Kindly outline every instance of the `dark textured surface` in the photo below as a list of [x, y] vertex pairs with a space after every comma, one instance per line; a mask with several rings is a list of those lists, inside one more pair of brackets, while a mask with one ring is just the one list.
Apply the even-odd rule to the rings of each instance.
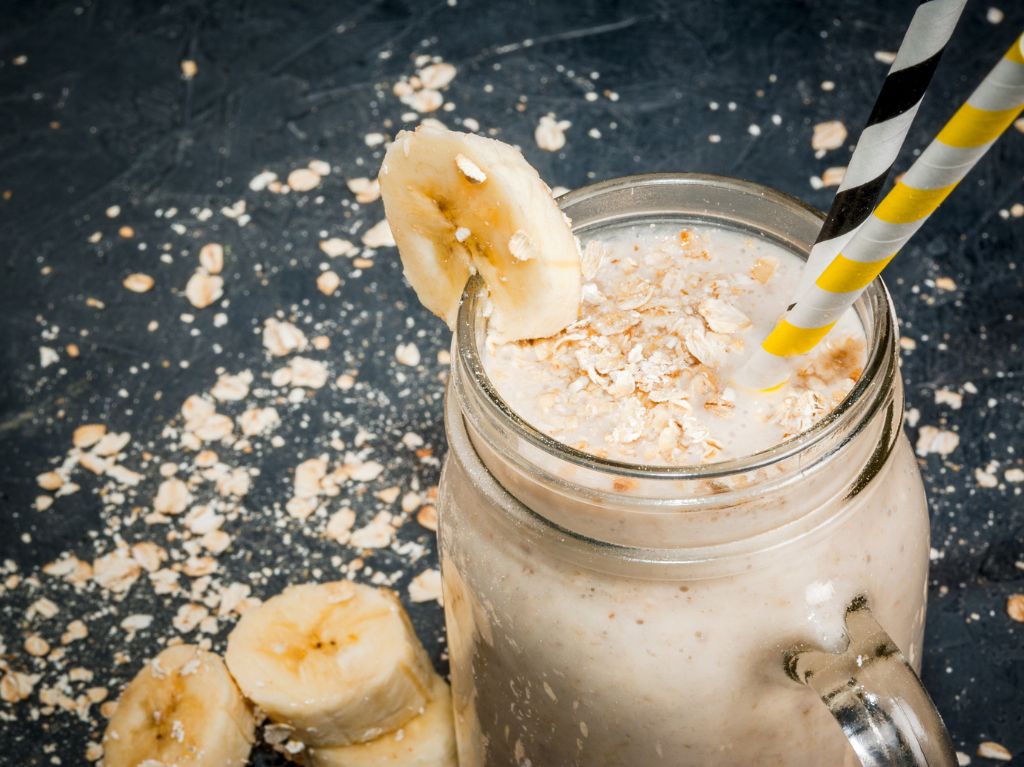
[[[181, 595], [155, 595], [144, 578], [119, 602], [92, 585], [77, 591], [39, 569], [68, 551], [89, 562], [112, 548], [112, 532], [129, 542], [162, 538], [137, 520], [114, 523], [152, 500], [161, 461], [189, 461], [161, 435], [188, 395], [209, 390], [220, 370], [254, 372], [257, 390], [283, 362], [266, 358], [257, 331], [279, 309], [312, 335], [327, 334], [331, 349], [306, 354], [328, 363], [332, 377], [355, 369], [359, 385], [347, 393], [330, 384], [298, 404], [280, 403], [282, 444], [231, 457], [232, 466], [259, 467], [241, 513], [227, 522], [234, 543], [219, 559], [218, 579], [251, 583], [254, 595], [270, 596], [288, 582], [335, 577], [356, 552], [321, 537], [326, 511], [302, 523], [281, 512], [296, 464], [329, 448], [332, 433], [351, 445], [360, 426], [376, 435], [374, 457], [388, 468], [373, 488], [436, 484], [438, 462], [414, 458], [399, 439], [412, 430], [441, 456], [443, 367], [435, 361], [449, 333], [418, 305], [390, 248], [359, 275], [345, 258], [329, 260], [316, 247], [321, 236], [357, 236], [382, 216], [379, 204], [354, 208], [343, 179], [375, 174], [382, 152], [363, 143], [367, 132], [395, 133], [406, 110], [390, 91], [420, 53], [439, 55], [459, 68], [446, 96], [456, 109], [434, 114], [452, 127], [468, 116], [522, 148], [549, 183], [568, 186], [639, 171], [688, 170], [739, 176], [768, 184], [826, 208], [830, 190], [812, 191], [808, 178], [847, 160], [846, 147], [816, 160], [809, 144], [814, 123], [840, 118], [855, 137], [887, 68], [872, 57], [875, 50], [894, 50], [914, 3], [556, 3], [424, 2], [336, 3], [232, 2], [102, 3], [7, 3], [0, 29], [0, 246], [3, 343], [0, 347], [0, 554], [9, 561], [0, 624], [9, 667], [43, 674], [36, 691], [71, 666], [88, 667], [112, 695], [169, 638]], [[1023, 199], [1024, 136], [1012, 129], [886, 273], [907, 336], [917, 343], [904, 357], [908, 404], [920, 411], [920, 423], [956, 430], [961, 444], [949, 456], [921, 459], [933, 509], [933, 571], [923, 675], [961, 750], [974, 756], [978, 742], [991, 739], [1024, 756], [1024, 628], [1005, 613], [1007, 595], [1024, 591], [1024, 485], [1004, 481], [1003, 471], [1021, 467], [1022, 276], [1016, 260], [1024, 242], [1024, 219], [1006, 213]], [[898, 167], [933, 133], [1024, 25], [1024, 7], [1006, 2], [1002, 24], [987, 22], [985, 4], [971, 2], [938, 72]], [[120, 507], [86, 471], [75, 474], [83, 489], [38, 513], [35, 476], [60, 462], [75, 426], [92, 420], [133, 435], [124, 463], [145, 476]], [[0, 762], [13, 765], [78, 764], [104, 725], [95, 705], [83, 720], [65, 710], [41, 715], [36, 694], [16, 706], [0, 702]], [[181, 294], [202, 243], [215, 240], [226, 247], [225, 297], [218, 306], [195, 311]], [[265, 168], [284, 176], [314, 158], [335, 166], [317, 191], [284, 195], [249, 191], [248, 181]], [[22, 650], [23, 636], [38, 631], [53, 645], [73, 617], [87, 621], [91, 638], [71, 645], [59, 663], [33, 659]], [[366, 557], [376, 572], [399, 572], [396, 589], [435, 561], [385, 549]], [[443, 668], [442, 611], [432, 603], [411, 606], [421, 636]], [[540, 152], [531, 132], [548, 111], [572, 122], [564, 151]], [[327, 262], [345, 279], [338, 296], [324, 297], [314, 287], [319, 264]], [[398, 378], [394, 346], [415, 340], [424, 361]], [[370, 495], [348, 486], [342, 493], [364, 523], [381, 507]], [[143, 295], [127, 292], [120, 280], [136, 270], [155, 276], [156, 288]], [[54, 619], [26, 618], [24, 609], [42, 595], [61, 606]], [[126, 638], [119, 621], [139, 611], [154, 614], [153, 625]], [[243, 199], [252, 220], [242, 227], [219, 211]], [[433, 546], [431, 534], [409, 521], [397, 537]], [[934, 402], [939, 388], [964, 394], [962, 409]], [[182, 79], [178, 62], [191, 57], [199, 66], [194, 80]], [[60, 361], [41, 368], [40, 346], [56, 349]], [[982, 487], [974, 474], [980, 467], [996, 477], [996, 487]], [[210, 638], [219, 649], [232, 621], [228, 618]], [[938, 277], [953, 278], [956, 289], [938, 289]], [[135, 228], [133, 239], [117, 237], [122, 224]], [[114, 203], [123, 209], [115, 220], [103, 214]], [[219, 310], [230, 320], [221, 328], [212, 321]], [[174, 220], [154, 214], [174, 207]]]

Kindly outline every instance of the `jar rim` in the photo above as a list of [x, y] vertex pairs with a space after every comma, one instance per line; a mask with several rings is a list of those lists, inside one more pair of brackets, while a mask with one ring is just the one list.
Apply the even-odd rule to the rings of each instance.
[[[775, 445], [751, 454], [713, 463], [676, 466], [635, 464], [599, 457], [564, 444], [533, 427], [506, 403], [486, 373], [478, 347], [476, 321], [479, 315], [480, 301], [487, 291], [478, 274], [469, 281], [463, 294], [456, 321], [455, 346], [458, 364], [483, 404], [513, 435], [556, 459], [602, 474], [648, 479], [681, 480], [720, 479], [772, 466], [828, 439], [843, 427], [850, 414], [860, 413], [862, 422], [870, 419], [876, 409], [869, 406], [873, 386], [880, 376], [892, 377], [894, 365], [887, 364], [895, 353], [895, 317], [891, 298], [880, 277], [875, 278], [854, 305], [862, 321], [868, 319], [868, 356], [859, 379], [839, 404], [808, 429]], [[825, 218], [821, 212], [798, 198], [754, 182], [719, 175], [694, 173], [655, 173], [623, 176], [591, 184], [558, 197], [559, 206], [568, 214], [574, 206], [598, 197], [628, 189], [656, 186], [711, 186], [759, 198], [821, 221]], [[640, 214], [625, 212], [620, 219], [637, 218]]]

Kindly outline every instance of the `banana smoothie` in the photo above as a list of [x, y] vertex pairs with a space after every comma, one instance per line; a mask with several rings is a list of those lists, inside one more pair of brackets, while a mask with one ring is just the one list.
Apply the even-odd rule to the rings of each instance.
[[[792, 199], [746, 182], [685, 174], [614, 180], [571, 193], [560, 201], [573, 229], [537, 174], [513, 148], [476, 136], [422, 127], [397, 137], [381, 166], [381, 193], [407, 276], [422, 301], [456, 331], [444, 414], [449, 445], [439, 489], [439, 538], [458, 754], [462, 767], [616, 767], [704, 765], [854, 766], [857, 757], [824, 703], [797, 677], [790, 659], [818, 651], [837, 654], [865, 638], [854, 633], [847, 615], [863, 608], [880, 627], [855, 668], [902, 663], [901, 683], [923, 692], [908, 665], [919, 665], [929, 547], [927, 509], [916, 461], [901, 427], [903, 402], [891, 305], [883, 288], [874, 284], [813, 352], [793, 365], [789, 380], [774, 392], [754, 393], [732, 385], [732, 373], [784, 312], [821, 219]], [[901, 701], [908, 690], [863, 688], [851, 672], [851, 685], [876, 701]]]

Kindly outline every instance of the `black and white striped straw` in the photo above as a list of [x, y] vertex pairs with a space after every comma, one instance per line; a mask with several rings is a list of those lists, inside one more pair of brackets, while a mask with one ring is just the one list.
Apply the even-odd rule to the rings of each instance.
[[802, 294], [818, 277], [867, 219], [880, 195], [944, 50], [967, 0], [922, 0], [913, 17], [850, 160], [849, 165], [807, 262], [797, 294]]

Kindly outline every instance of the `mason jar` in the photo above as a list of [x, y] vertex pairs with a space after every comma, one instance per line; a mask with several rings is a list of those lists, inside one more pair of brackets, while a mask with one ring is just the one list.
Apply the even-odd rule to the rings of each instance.
[[[918, 677], [925, 612], [930, 529], [923, 483], [902, 425], [903, 399], [892, 302], [877, 279], [854, 306], [869, 343], [863, 374], [843, 402], [813, 429], [747, 457], [700, 466], [646, 467], [601, 459], [556, 442], [527, 424], [502, 400], [484, 372], [480, 351], [487, 325], [480, 281], [467, 287], [458, 318], [445, 411], [449, 450], [441, 477], [439, 538], [459, 756], [461, 767], [651, 767], [658, 765], [955, 765], [949, 738]], [[805, 258], [821, 225], [821, 214], [793, 198], [749, 182], [705, 175], [669, 174], [621, 178], [573, 191], [558, 200], [582, 242], [642, 223], [696, 224], [727, 228], [768, 240]]]

